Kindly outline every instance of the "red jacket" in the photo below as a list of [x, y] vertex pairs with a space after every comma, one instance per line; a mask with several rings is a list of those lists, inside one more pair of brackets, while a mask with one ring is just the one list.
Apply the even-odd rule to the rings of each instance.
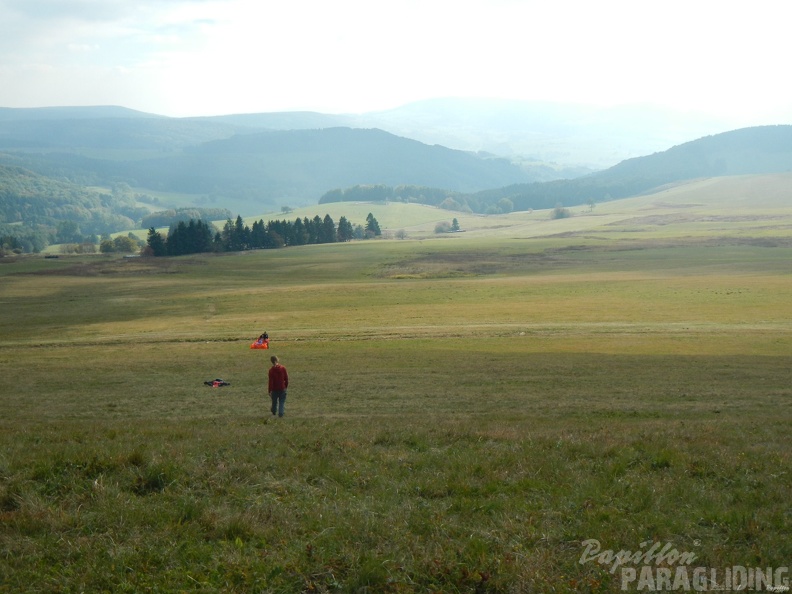
[[283, 391], [287, 389], [289, 384], [287, 369], [283, 366], [279, 364], [270, 367], [268, 374], [268, 392], [279, 391]]

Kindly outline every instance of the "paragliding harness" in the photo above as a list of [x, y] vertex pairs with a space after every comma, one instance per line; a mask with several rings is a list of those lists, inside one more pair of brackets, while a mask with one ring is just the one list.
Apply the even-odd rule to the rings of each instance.
[[210, 387], [218, 388], [219, 387], [228, 386], [232, 385], [230, 383], [219, 378], [211, 381], [205, 381], [204, 384]]

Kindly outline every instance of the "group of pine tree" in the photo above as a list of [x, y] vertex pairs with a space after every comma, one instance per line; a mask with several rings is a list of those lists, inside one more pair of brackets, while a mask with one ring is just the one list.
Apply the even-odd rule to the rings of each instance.
[[212, 223], [197, 219], [191, 219], [187, 222], [181, 221], [171, 226], [166, 237], [152, 227], [148, 230], [147, 243], [143, 253], [150, 256], [174, 256], [198, 253], [242, 251], [256, 249], [271, 249], [291, 246], [344, 242], [381, 236], [381, 229], [375, 217], [369, 212], [365, 227], [353, 224], [342, 215], [337, 226], [330, 216], [287, 220], [272, 220], [266, 223], [261, 219], [248, 227], [239, 215], [234, 222], [228, 218], [222, 230], [217, 230]]

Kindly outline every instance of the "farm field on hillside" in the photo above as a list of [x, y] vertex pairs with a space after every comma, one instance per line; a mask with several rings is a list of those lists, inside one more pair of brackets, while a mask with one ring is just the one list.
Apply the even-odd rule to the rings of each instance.
[[[789, 430], [792, 413], [792, 248], [784, 221], [763, 232], [764, 243], [712, 221], [694, 238], [682, 222], [619, 234], [613, 227], [580, 228], [581, 217], [545, 237], [475, 233], [434, 241], [379, 241], [174, 259], [117, 259], [106, 257], [24, 258], [0, 265], [0, 362], [4, 375], [0, 429], [0, 592], [605, 592], [638, 591], [640, 574], [661, 587], [664, 579], [706, 567], [709, 590], [726, 583], [726, 568], [787, 568], [792, 557]], [[264, 382], [270, 353], [280, 355], [292, 378], [283, 420], [270, 415]], [[644, 552], [656, 545], [686, 556], [619, 563], [589, 554], [595, 541], [602, 550]], [[248, 343], [266, 329], [272, 338], [271, 351], [251, 351]], [[640, 217], [645, 203], [611, 217]], [[221, 377], [232, 385], [215, 389], [202, 384]]]
[[551, 211], [541, 210], [487, 216], [447, 210], [415, 204], [342, 202], [299, 208], [288, 214], [268, 213], [245, 219], [249, 226], [256, 220], [290, 219], [329, 215], [337, 222], [343, 215], [354, 224], [364, 225], [368, 213], [372, 212], [387, 235], [400, 232], [410, 239], [444, 238], [462, 240], [460, 235], [436, 235], [434, 226], [440, 222], [450, 223], [455, 217], [464, 231], [465, 242], [472, 236], [479, 238], [533, 238], [557, 235], [584, 237], [590, 235], [589, 239], [631, 239], [665, 238], [678, 241], [683, 238], [762, 237], [792, 237], [792, 213], [790, 209], [792, 174], [785, 174], [729, 176], [696, 180], [660, 189], [654, 193], [634, 198], [569, 207], [570, 219], [550, 220]]

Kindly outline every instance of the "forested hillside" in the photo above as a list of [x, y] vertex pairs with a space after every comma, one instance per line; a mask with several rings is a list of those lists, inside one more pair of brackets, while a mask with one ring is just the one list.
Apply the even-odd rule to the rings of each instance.
[[503, 184], [504, 180], [518, 181], [527, 177], [518, 167], [502, 159], [482, 159], [476, 156], [438, 146], [431, 146], [376, 130], [332, 128], [320, 130], [274, 131], [235, 136], [229, 139], [209, 142], [188, 150], [177, 157], [128, 164], [127, 170], [138, 179], [145, 178], [150, 186], [174, 191], [203, 192], [219, 187], [266, 198], [283, 197], [297, 202], [301, 196], [312, 196], [315, 200], [329, 189], [354, 184], [393, 184], [406, 183], [439, 187], [460, 191], [469, 191]]
[[133, 192], [122, 183], [106, 193], [68, 182], [58, 181], [32, 172], [21, 167], [0, 165], [0, 249], [0, 253], [16, 250], [22, 252], [40, 251], [52, 243], [97, 243], [99, 238], [119, 231], [151, 226], [164, 227], [192, 219], [208, 221], [230, 218], [232, 213], [226, 209], [200, 208], [169, 209], [151, 212], [154, 207], [142, 205], [138, 202], [147, 198]]
[[61, 221], [70, 221], [78, 224], [85, 234], [100, 234], [132, 227], [137, 219], [148, 211], [135, 206], [134, 198], [125, 194], [100, 193], [75, 184], [54, 180], [34, 173], [19, 167], [0, 166], [0, 224], [56, 225]]
[[[375, 129], [333, 128], [306, 130], [270, 130], [232, 134], [240, 122], [255, 116], [205, 122], [150, 117], [95, 119], [42, 119], [23, 122], [0, 112], [0, 144], [19, 146], [0, 155], [0, 221], [2, 236], [36, 237], [25, 245], [40, 248], [44, 234], [61, 243], [137, 227], [146, 214], [151, 225], [184, 220], [184, 211], [139, 191], [195, 197], [190, 208], [201, 205], [207, 221], [220, 212], [248, 216], [289, 207], [336, 201], [394, 200], [427, 204], [451, 210], [489, 214], [599, 202], [636, 195], [676, 182], [705, 177], [792, 171], [792, 126], [769, 126], [743, 129], [694, 140], [653, 155], [626, 160], [609, 169], [580, 178], [528, 184], [526, 171], [508, 160], [432, 146]], [[170, 212], [151, 215], [155, 204]], [[114, 188], [100, 192], [88, 186]]]
[[370, 200], [394, 200], [419, 203], [478, 213], [493, 214], [514, 210], [549, 209], [558, 205], [570, 206], [633, 196], [669, 184], [692, 179], [730, 175], [792, 172], [792, 126], [765, 126], [738, 130], [696, 140], [672, 148], [664, 152], [625, 161], [607, 170], [570, 180], [558, 180], [544, 183], [516, 184], [473, 193], [453, 192], [437, 188], [425, 188], [410, 186], [386, 187], [376, 185], [351, 187], [327, 192], [319, 202]]
[[432, 146], [377, 130], [334, 128], [311, 130], [276, 130], [252, 132], [225, 137], [231, 124], [209, 123], [207, 128], [195, 121], [143, 120], [26, 122], [26, 135], [18, 134], [19, 121], [0, 125], [0, 147], [5, 146], [8, 152], [0, 155], [0, 163], [21, 165], [40, 174], [84, 184], [108, 186], [120, 182], [145, 191], [191, 194], [202, 200], [211, 197], [212, 207], [229, 208], [246, 215], [290, 205], [299, 206], [315, 203], [327, 190], [359, 184], [409, 184], [435, 187], [467, 193], [535, 179], [524, 169], [504, 159], [488, 158], [439, 146]]

